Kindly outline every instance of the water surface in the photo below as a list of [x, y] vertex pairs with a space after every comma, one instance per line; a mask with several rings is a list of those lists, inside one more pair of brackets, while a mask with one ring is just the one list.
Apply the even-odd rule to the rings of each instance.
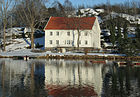
[[88, 60], [32, 60], [26, 61], [22, 60], [2, 59], [0, 59], [0, 97], [140, 97], [140, 68], [138, 67], [117, 67], [113, 65], [113, 62], [105, 61], [105, 63], [92, 63]]

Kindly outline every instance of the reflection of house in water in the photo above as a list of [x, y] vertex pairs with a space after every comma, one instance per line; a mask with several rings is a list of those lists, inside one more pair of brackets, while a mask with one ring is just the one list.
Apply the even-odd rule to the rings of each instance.
[[84, 61], [67, 61], [61, 60], [63, 61], [58, 61], [54, 60], [56, 61], [50, 61], [53, 63], [47, 62], [45, 66], [45, 78], [46, 88], [48, 89], [49, 93], [47, 94], [52, 95], [55, 97], [57, 96], [57, 97], [61, 96], [62, 97], [73, 96], [80, 97], [82, 96], [87, 97], [96, 96], [100, 96], [102, 89], [102, 66], [104, 65], [98, 64], [89, 64], [88, 61], [86, 65]]
[[68, 97], [72, 96], [77, 97], [97, 97], [101, 96], [101, 94], [103, 87], [103, 79], [105, 75], [102, 75], [109, 70], [107, 69], [103, 69], [105, 65], [99, 64], [93, 64], [89, 62], [91, 61], [83, 61], [77, 60], [79, 61], [65, 60], [49, 60], [45, 61], [37, 60], [28, 60], [30, 61], [16, 60], [9, 59], [7, 60], [0, 61], [0, 97], [4, 96], [7, 97], [45, 97], [49, 96], [58, 97]]
[[[2, 81], [1, 79], [0, 81], [0, 97], [2, 97], [2, 91], [1, 93], [2, 89], [2, 83], [1, 85]], [[0, 66], [0, 80], [2, 77], [2, 65], [1, 65]], [[0, 65], [1, 63], [0, 61]]]

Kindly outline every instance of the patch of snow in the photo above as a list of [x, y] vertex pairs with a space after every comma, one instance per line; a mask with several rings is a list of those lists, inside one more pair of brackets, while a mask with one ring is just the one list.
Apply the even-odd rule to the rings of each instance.
[[1, 52], [0, 55], [3, 56], [27, 56], [25, 55], [30, 56], [35, 56], [36, 55], [37, 56], [41, 54], [39, 53], [35, 53], [31, 52], [31, 49], [19, 49], [21, 50], [17, 50], [9, 52]]
[[[71, 55], [76, 55], [81, 56], [86, 54], [82, 53], [74, 53], [70, 52], [62, 53], [57, 53], [47, 52], [49, 51], [40, 53], [31, 52], [31, 49], [22, 49], [18, 50], [9, 52], [1, 52], [0, 55], [3, 56], [43, 56], [50, 55], [55, 56], [60, 55], [58, 56]], [[123, 54], [110, 54], [96, 53], [89, 53], [86, 55], [91, 55], [104, 56], [126, 56]]]
[[24, 33], [31, 32], [31, 28], [29, 28], [25, 27], [24, 32]]
[[88, 53], [88, 55], [92, 55], [105, 56], [126, 56], [123, 54], [108, 54], [96, 53]]
[[103, 9], [96, 9], [95, 8], [96, 12], [100, 13], [104, 13], [106, 11]]
[[113, 18], [121, 17], [127, 20], [132, 24], [140, 24], [140, 17], [136, 16], [133, 16], [128, 14], [120, 13], [112, 12], [108, 15], [104, 17], [106, 18], [103, 20], [107, 20], [110, 19], [110, 15], [112, 19]]
[[112, 46], [113, 46], [112, 43], [104, 43], [105, 47]]
[[87, 8], [85, 9], [81, 9], [76, 11], [76, 13], [80, 11], [82, 13], [81, 17], [90, 16], [97, 16], [101, 13], [98, 11], [98, 12], [95, 10], [91, 8]]
[[[21, 38], [22, 39], [12, 39], [9, 43], [7, 47], [6, 45], [6, 51], [9, 51], [7, 52], [16, 50], [21, 49], [25, 49], [29, 46], [30, 46], [27, 42], [31, 43], [30, 42], [30, 39], [29, 38], [25, 39]], [[25, 42], [25, 40], [26, 40], [26, 41]]]

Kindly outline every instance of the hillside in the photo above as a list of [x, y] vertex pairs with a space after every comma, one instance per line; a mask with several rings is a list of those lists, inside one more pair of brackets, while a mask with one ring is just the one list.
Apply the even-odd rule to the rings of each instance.
[[[99, 21], [101, 28], [101, 39], [102, 47], [106, 49], [111, 47], [112, 45], [111, 41], [110, 40], [110, 36], [111, 34], [109, 28], [105, 26], [107, 21], [110, 20], [110, 16], [113, 19], [118, 19], [116, 18], [120, 17], [129, 22], [128, 31], [128, 37], [135, 37], [135, 34], [136, 24], [140, 24], [140, 15], [131, 15], [122, 13], [112, 12], [108, 13], [110, 14], [106, 14], [106, 10], [104, 9], [97, 9], [87, 8], [85, 9], [80, 9], [75, 11], [74, 14], [75, 16], [86, 17], [94, 17], [92, 16], [98, 17], [98, 21]], [[31, 45], [30, 36], [30, 31], [32, 31], [28, 28], [25, 29], [24, 27], [15, 27], [5, 30], [7, 31], [6, 35], [8, 36], [6, 44], [6, 51], [8, 52], [20, 50], [27, 49], [29, 49]], [[39, 49], [44, 49], [44, 43], [45, 41], [44, 36], [44, 32], [38, 30], [37, 29], [35, 33], [35, 37], [34, 44], [35, 42], [35, 47]], [[2, 39], [0, 42], [2, 45]], [[115, 29], [117, 32], [117, 27]], [[120, 31], [123, 31], [123, 28], [121, 28], [122, 30]], [[116, 43], [115, 47], [117, 45]]]
[[[27, 31], [27, 28], [23, 30], [23, 27], [16, 27], [8, 29], [7, 28], [6, 39], [6, 51], [9, 52], [19, 50], [25, 49], [29, 49], [31, 45], [31, 41], [29, 37], [30, 37], [30, 32], [29, 28]], [[44, 47], [44, 41], [45, 43], [44, 38], [44, 32], [40, 31], [37, 30], [34, 35], [35, 39], [34, 40], [34, 44], [36, 48], [38, 48], [43, 49]], [[3, 41], [1, 38], [1, 47], [2, 45], [2, 41]], [[2, 47], [1, 48], [2, 50]]]

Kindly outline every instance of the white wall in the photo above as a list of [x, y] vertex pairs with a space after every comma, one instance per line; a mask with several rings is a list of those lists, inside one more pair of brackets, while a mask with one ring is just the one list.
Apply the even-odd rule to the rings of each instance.
[[[76, 30], [75, 31], [71, 30], [49, 30], [45, 31], [45, 40], [46, 44], [45, 42], [45, 47], [55, 47], [59, 46], [66, 47], [70, 47], [75, 46], [76, 48], [77, 44], [77, 40], [78, 34]], [[81, 41], [80, 47], [92, 47], [91, 40], [91, 33], [90, 35], [89, 31], [85, 31], [89, 33], [88, 34], [87, 36], [84, 36], [84, 32], [82, 31], [80, 31], [81, 33], [80, 39]], [[50, 40], [54, 41], [53, 42], [53, 44], [50, 44], [49, 41]], [[59, 40], [59, 45], [56, 44], [56, 40]], [[50, 32], [53, 32], [53, 35], [51, 36], [50, 37]], [[88, 43], [86, 46], [85, 43], [86, 39], [88, 42]], [[59, 36], [56, 35], [56, 32], [59, 32]], [[70, 36], [67, 35], [67, 32], [70, 32]], [[67, 44], [67, 41], [70, 40], [70, 44]], [[72, 45], [72, 42], [74, 42], [74, 45]]]
[[97, 16], [96, 18], [97, 18], [95, 21], [94, 25], [92, 29], [93, 29], [93, 35], [92, 33], [93, 37], [92, 35], [93, 38], [92, 39], [93, 47], [97, 48], [101, 48], [101, 36], [100, 35], [101, 31], [100, 27]]

